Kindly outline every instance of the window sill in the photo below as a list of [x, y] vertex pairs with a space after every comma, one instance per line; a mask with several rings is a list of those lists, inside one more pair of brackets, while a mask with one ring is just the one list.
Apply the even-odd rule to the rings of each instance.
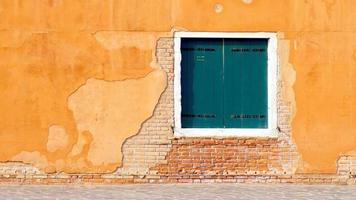
[[229, 129], [209, 128], [175, 128], [174, 131], [174, 136], [175, 138], [188, 137], [260, 137], [277, 138], [278, 136], [278, 131], [275, 127], [275, 129], [237, 129], [233, 128]]

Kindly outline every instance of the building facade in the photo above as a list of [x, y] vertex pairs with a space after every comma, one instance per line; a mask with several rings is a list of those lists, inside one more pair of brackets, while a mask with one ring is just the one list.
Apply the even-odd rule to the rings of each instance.
[[8, 183], [103, 183], [236, 182], [353, 183], [356, 172], [356, 94], [355, 90], [356, 78], [356, 3], [352, 0], [220, 0], [88, 0], [69, 1], [63, 0], [5, 0], [0, 2], [0, 101], [0, 181]]

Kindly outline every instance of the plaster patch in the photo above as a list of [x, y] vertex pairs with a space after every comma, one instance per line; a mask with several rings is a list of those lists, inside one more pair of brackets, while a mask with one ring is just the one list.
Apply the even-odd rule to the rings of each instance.
[[125, 140], [138, 132], [143, 122], [152, 115], [154, 108], [157, 103], [160, 96], [166, 86], [166, 73], [162, 70], [155, 70], [142, 79], [131, 79], [123, 81], [107, 81], [95, 79], [89, 79], [85, 84], [69, 97], [68, 102], [69, 109], [72, 110], [77, 126], [79, 132], [89, 131], [92, 134], [93, 140], [89, 148], [87, 160], [97, 166], [115, 164], [121, 164], [122, 156], [121, 147]]
[[[93, 34], [94, 37], [99, 44], [107, 50], [109, 51], [110, 62], [113, 67], [121, 66], [122, 70], [125, 71], [129, 69], [131, 72], [142, 68], [142, 66], [147, 66], [146, 63], [150, 63], [149, 65], [150, 69], [159, 69], [160, 67], [156, 62], [155, 58], [156, 56], [154, 51], [157, 37], [169, 36], [169, 33], [143, 32], [112, 31], [98, 31]], [[145, 75], [150, 72], [151, 71], [146, 71]]]
[[214, 5], [214, 11], [217, 13], [221, 13], [223, 10], [223, 6], [220, 4], [218, 3]]
[[283, 89], [281, 92], [283, 100], [292, 103], [292, 107], [293, 111], [292, 112], [294, 117], [295, 110], [296, 108], [295, 101], [295, 96], [293, 88], [296, 78], [296, 72], [293, 66], [289, 61], [290, 47], [290, 41], [288, 40], [279, 40], [278, 43], [278, 51], [280, 67], [280, 78], [283, 85]]
[[48, 162], [46, 157], [39, 152], [37, 151], [30, 152], [26, 151], [23, 151], [18, 154], [14, 156], [11, 160], [13, 161], [17, 161], [25, 163], [34, 165], [36, 167], [42, 169], [48, 166]]
[[47, 150], [50, 152], [54, 152], [61, 149], [65, 148], [68, 144], [69, 140], [69, 137], [66, 131], [63, 127], [56, 125], [54, 125], [49, 128], [49, 132], [47, 146]]
[[252, 0], [241, 0], [244, 1], [242, 2], [246, 4], [250, 4], [254, 1]]
[[77, 156], [81, 154], [83, 152], [85, 145], [89, 145], [91, 143], [92, 139], [92, 138], [91, 134], [86, 131], [87, 132], [83, 132], [79, 133], [78, 137], [77, 142], [73, 147], [69, 155], [72, 156]]

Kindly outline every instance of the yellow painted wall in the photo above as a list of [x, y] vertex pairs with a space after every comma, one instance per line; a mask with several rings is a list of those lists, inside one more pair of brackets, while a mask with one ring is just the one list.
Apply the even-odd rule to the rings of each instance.
[[292, 136], [302, 160], [297, 172], [335, 172], [338, 155], [356, 150], [356, 89], [356, 1], [350, 0], [130, 0], [1, 0], [0, 6], [0, 161], [19, 161], [32, 164], [48, 172], [60, 171], [71, 172], [111, 172], [121, 165], [121, 147], [125, 139], [137, 133], [142, 123], [151, 116], [157, 102], [166, 85], [166, 75], [155, 62], [155, 47], [157, 38], [171, 36], [171, 29], [195, 31], [267, 31], [278, 32], [280, 39], [280, 50], [282, 81], [290, 86], [284, 97], [293, 100], [295, 107], [295, 116], [292, 122]]

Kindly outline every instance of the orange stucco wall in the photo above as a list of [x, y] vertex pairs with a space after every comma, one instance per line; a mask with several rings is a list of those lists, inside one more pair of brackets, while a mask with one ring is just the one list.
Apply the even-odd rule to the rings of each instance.
[[295, 114], [292, 122], [292, 135], [301, 159], [297, 172], [335, 172], [338, 155], [356, 152], [356, 125], [355, 121], [356, 103], [355, 85], [356, 81], [356, 1], [350, 0], [148, 0], [1, 0], [0, 8], [0, 161], [18, 161], [32, 164], [48, 172], [60, 171], [71, 172], [110, 172], [120, 166], [122, 157], [120, 149], [125, 139], [137, 133], [142, 123], [151, 116], [158, 99], [166, 86], [166, 75], [155, 62], [155, 46], [157, 38], [171, 36], [171, 30], [176, 29], [194, 31], [265, 31], [278, 32], [280, 40], [288, 43], [280, 53], [281, 63], [282, 81], [291, 85], [285, 96], [294, 102]]

